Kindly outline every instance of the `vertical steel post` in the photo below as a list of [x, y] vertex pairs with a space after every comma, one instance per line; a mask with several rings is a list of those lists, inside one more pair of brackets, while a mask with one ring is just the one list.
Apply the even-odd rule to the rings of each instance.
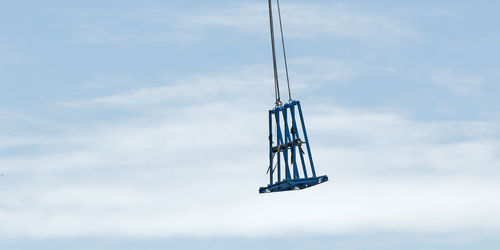
[[[294, 131], [295, 133], [293, 134], [294, 138], [294, 156], [296, 153], [295, 147], [297, 146], [295, 142], [297, 140], [295, 139], [300, 139], [300, 136], [295, 117], [295, 109], [296, 103], [292, 103], [291, 111], [292, 121], [293, 122], [292, 126], [294, 127]], [[298, 151], [299, 151], [301, 163], [303, 169], [304, 177], [307, 178], [308, 178], [307, 170], [306, 167], [304, 157], [302, 153], [300, 147]], [[296, 159], [294, 159], [295, 165], [296, 163]]]
[[[290, 104], [285, 104], [282, 111], [284, 120], [285, 140], [287, 155], [290, 148], [288, 145], [290, 144], [288, 143], [292, 143], [292, 138], [291, 140], [290, 132], [288, 124], [288, 110], [290, 106]], [[300, 178], [298, 171], [295, 164], [293, 164], [293, 178], [296, 179]], [[286, 157], [286, 163], [288, 169], [288, 157]]]
[[299, 101], [295, 101], [297, 104], [300, 117], [303, 131], [304, 137], [306, 141], [306, 145], [308, 153], [310, 163], [313, 176], [313, 177], [317, 177], [316, 176], [314, 165], [310, 148], [310, 144], [308, 138], [305, 126], [303, 115], [300, 103]]
[[[281, 160], [281, 154], [283, 154], [283, 157], [286, 157], [286, 151], [287, 153], [286, 147], [283, 151], [281, 148], [283, 145], [283, 137], [280, 124], [280, 117], [279, 113], [280, 113], [282, 108], [281, 107], [277, 107], [275, 110], [275, 115], [277, 126], [276, 124], [278, 133], [277, 135], [278, 139], [278, 146], [277, 146], [279, 151], [278, 154], [278, 169], [280, 169], [281, 163], [280, 158]], [[285, 178], [286, 180], [291, 179], [291, 177], [290, 172], [288, 167], [286, 167], [285, 170]]]
[[269, 165], [270, 181], [270, 185], [274, 184], [273, 183], [273, 173], [274, 175], [273, 168], [273, 153], [272, 146], [273, 148], [273, 143], [272, 138], [273, 140], [272, 129], [272, 112], [270, 109], [269, 114]]
[[277, 152], [276, 150], [277, 156], [277, 160], [278, 178], [278, 182], [282, 181], [281, 180], [281, 155], [279, 149], [279, 147], [281, 143], [281, 130], [280, 126], [279, 117], [278, 113], [279, 113], [277, 109], [276, 108], [274, 114], [275, 118], [277, 133]]

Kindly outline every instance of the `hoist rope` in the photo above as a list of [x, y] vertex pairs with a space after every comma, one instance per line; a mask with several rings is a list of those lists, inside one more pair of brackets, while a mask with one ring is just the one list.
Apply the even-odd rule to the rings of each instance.
[[288, 87], [289, 101], [292, 101], [290, 86], [289, 75], [288, 69], [286, 52], [284, 38], [282, 20], [281, 16], [280, 5], [279, 0], [277, 0], [278, 14], [279, 18], [280, 26], [281, 37], [282, 45], [284, 60], [286, 75], [287, 85]]
[[279, 86], [278, 73], [276, 55], [275, 41], [274, 34], [274, 28], [272, 12], [272, 4], [271, 0], [268, 0], [269, 11], [270, 27], [271, 38], [272, 46], [273, 63], [274, 73], [275, 90], [276, 102], [276, 106], [281, 106], [280, 93]]

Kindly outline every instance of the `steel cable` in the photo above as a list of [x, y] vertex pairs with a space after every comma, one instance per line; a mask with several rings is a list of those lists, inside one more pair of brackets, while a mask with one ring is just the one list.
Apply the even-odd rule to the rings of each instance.
[[273, 63], [274, 73], [275, 90], [276, 102], [276, 106], [281, 106], [280, 93], [279, 86], [278, 73], [276, 55], [275, 41], [274, 32], [274, 27], [272, 11], [272, 4], [271, 0], [268, 0], [269, 11], [270, 27], [271, 38], [272, 46]]
[[288, 69], [286, 52], [284, 38], [282, 20], [281, 16], [280, 5], [279, 0], [277, 0], [278, 13], [280, 25], [280, 29], [282, 45], [284, 60], [286, 75], [287, 85], [288, 87], [289, 101], [292, 101], [290, 86], [289, 75]]

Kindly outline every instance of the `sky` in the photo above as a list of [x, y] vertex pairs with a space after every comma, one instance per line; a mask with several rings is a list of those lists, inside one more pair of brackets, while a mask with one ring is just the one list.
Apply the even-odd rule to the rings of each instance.
[[[0, 249], [13, 249], [273, 249], [498, 249], [500, 245], [500, 100], [500, 66], [499, 3], [488, 1], [365, 1], [281, 0], [293, 100], [301, 100], [317, 173], [329, 175], [330, 182], [300, 191], [259, 195], [258, 188], [268, 184], [267, 113], [275, 105], [267, 1], [54, 1], [3, 1], [0, 16]], [[283, 61], [279, 60], [280, 81], [285, 83]]]

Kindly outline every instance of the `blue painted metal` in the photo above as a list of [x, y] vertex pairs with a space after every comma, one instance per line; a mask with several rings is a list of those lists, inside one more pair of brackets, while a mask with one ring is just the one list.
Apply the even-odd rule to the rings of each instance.
[[[297, 190], [306, 188], [329, 181], [326, 175], [317, 177], [312, 157], [309, 141], [306, 130], [303, 116], [301, 106], [299, 101], [291, 101], [291, 102], [273, 109], [269, 111], [269, 166], [268, 173], [270, 176], [269, 186], [260, 188], [258, 192], [263, 193]], [[302, 172], [298, 169], [297, 154], [300, 154], [300, 162]], [[284, 176], [282, 176], [281, 166], [284, 161]], [[273, 137], [273, 128], [276, 128], [276, 135]], [[299, 113], [298, 120], [296, 120], [296, 109]], [[304, 154], [307, 154], [309, 162], [305, 160]], [[305, 152], [302, 147], [302, 143], [306, 145]], [[300, 123], [302, 131], [296, 126]], [[292, 167], [293, 175], [293, 179], [291, 174], [290, 167]], [[304, 137], [304, 142], [300, 137], [301, 133]], [[307, 173], [310, 168], [311, 178]], [[275, 146], [273, 139], [277, 140]]]
[[328, 181], [328, 177], [325, 175], [320, 177], [312, 178], [303, 178], [297, 179], [285, 180], [281, 182], [278, 182], [272, 185], [268, 185], [267, 187], [260, 187], [259, 192], [260, 193], [264, 193], [279, 192], [286, 191], [299, 190], [314, 186]]
[[306, 130], [301, 107], [300, 102], [297, 102], [297, 105], [301, 122], [303, 130], [304, 137], [307, 143], [306, 144], [308, 154], [310, 162], [313, 177], [316, 177], [316, 174], [313, 161], [309, 142]]

